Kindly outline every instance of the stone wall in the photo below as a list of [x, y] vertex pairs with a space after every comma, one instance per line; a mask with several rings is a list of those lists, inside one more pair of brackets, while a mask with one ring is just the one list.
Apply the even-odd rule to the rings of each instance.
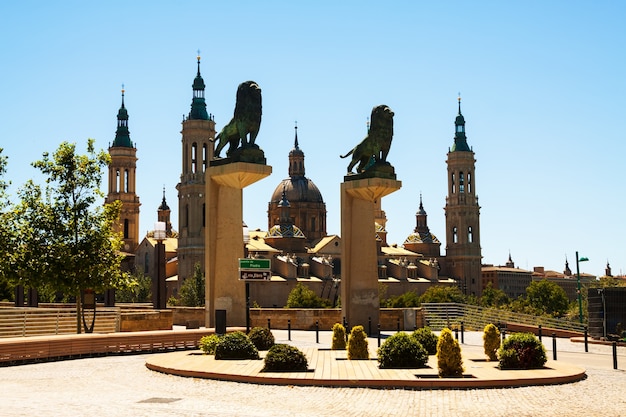
[[155, 311], [125, 311], [120, 314], [120, 331], [123, 332], [143, 331], [160, 330], [171, 330], [173, 325], [173, 315], [171, 310], [157, 310]]

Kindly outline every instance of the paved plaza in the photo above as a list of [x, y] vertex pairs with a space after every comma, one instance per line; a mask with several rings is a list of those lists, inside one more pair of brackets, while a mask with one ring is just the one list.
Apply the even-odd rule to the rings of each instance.
[[[48, 415], [53, 416], [269, 416], [480, 416], [626, 416], [626, 348], [618, 347], [618, 370], [613, 369], [611, 346], [589, 344], [589, 353], [584, 353], [584, 345], [564, 339], [557, 339], [557, 360], [585, 367], [588, 378], [572, 384], [496, 389], [440, 390], [423, 390], [309, 387], [262, 385], [178, 377], [151, 371], [144, 366], [149, 355], [114, 356], [32, 364], [0, 368], [2, 402], [0, 414], [10, 416]], [[300, 347], [317, 346], [315, 332], [293, 331], [291, 343]], [[462, 349], [478, 352], [482, 349], [481, 333], [466, 333]], [[320, 332], [320, 347], [329, 346], [330, 332]], [[277, 342], [287, 342], [287, 331], [273, 331]], [[544, 337], [543, 341], [548, 351], [548, 357], [552, 359], [552, 339]], [[370, 344], [377, 344], [377, 339], [370, 339]]]

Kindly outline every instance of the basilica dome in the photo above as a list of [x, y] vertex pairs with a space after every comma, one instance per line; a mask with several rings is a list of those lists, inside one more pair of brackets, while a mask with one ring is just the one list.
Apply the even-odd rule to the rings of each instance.
[[292, 177], [282, 180], [278, 185], [272, 195], [271, 202], [280, 202], [282, 198], [283, 189], [287, 199], [290, 203], [302, 203], [306, 202], [313, 203], [323, 203], [322, 195], [317, 186], [310, 179], [303, 177]]

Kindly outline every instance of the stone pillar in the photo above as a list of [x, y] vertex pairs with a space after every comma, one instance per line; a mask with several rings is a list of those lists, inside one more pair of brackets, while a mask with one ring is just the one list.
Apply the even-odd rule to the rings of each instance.
[[244, 256], [243, 234], [242, 189], [270, 175], [272, 170], [270, 166], [254, 163], [236, 162], [217, 166], [210, 166], [206, 172], [206, 201], [205, 252], [206, 284], [205, 288], [206, 314], [206, 326], [215, 328], [215, 310], [226, 310], [227, 326], [245, 326], [246, 314], [245, 283], [239, 280], [238, 259]]
[[378, 289], [378, 270], [377, 249], [375, 237], [375, 209], [376, 201], [385, 196], [401, 188], [401, 182], [396, 180], [379, 178], [372, 178], [358, 179], [342, 182], [341, 187], [341, 295], [342, 315], [346, 320], [349, 326], [363, 325], [366, 330], [371, 317], [373, 329], [379, 322], [380, 309]]

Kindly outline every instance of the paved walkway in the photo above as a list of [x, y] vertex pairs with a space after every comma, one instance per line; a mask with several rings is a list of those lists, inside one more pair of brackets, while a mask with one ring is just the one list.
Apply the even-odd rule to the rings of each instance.
[[[626, 416], [626, 348], [618, 348], [618, 370], [614, 370], [610, 346], [589, 345], [589, 353], [584, 353], [584, 345], [558, 338], [557, 360], [586, 367], [588, 378], [571, 384], [512, 388], [452, 390], [421, 390], [309, 387], [261, 385], [178, 377], [151, 371], [144, 364], [153, 355], [115, 356], [36, 364], [0, 368], [1, 414], [13, 416], [41, 415], [68, 416], [104, 415], [109, 416], [293, 416], [297, 417], [352, 416], [571, 416]], [[292, 332], [292, 341], [303, 348], [315, 346], [315, 332]], [[461, 349], [469, 351], [481, 349], [480, 333], [467, 333]], [[328, 344], [331, 332], [320, 332], [320, 345]], [[287, 331], [274, 331], [278, 343], [286, 341]], [[543, 339], [551, 359], [551, 338]], [[370, 344], [376, 344], [376, 339], [370, 339]]]

